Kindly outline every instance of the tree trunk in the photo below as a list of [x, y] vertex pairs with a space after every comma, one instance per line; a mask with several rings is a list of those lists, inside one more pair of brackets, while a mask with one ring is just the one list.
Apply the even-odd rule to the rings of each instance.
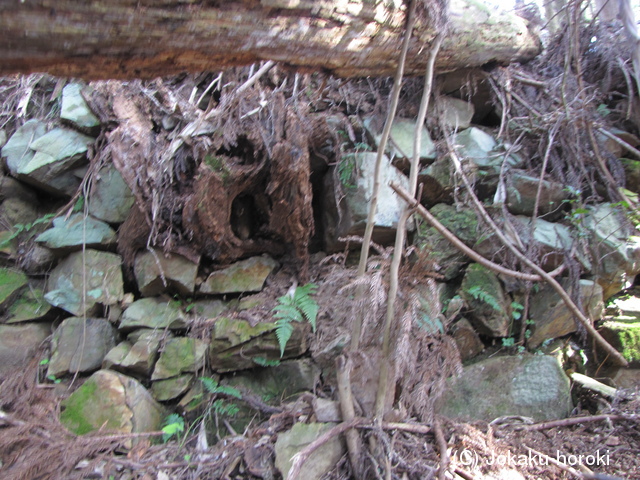
[[[299, 68], [322, 69], [343, 77], [382, 76], [392, 75], [400, 48], [405, 19], [405, 7], [402, 2], [385, 0], [237, 0], [197, 2], [193, 0], [109, 0], [95, 1], [73, 0], [0, 0], [0, 74], [19, 72], [47, 71], [56, 75], [90, 78], [148, 78], [186, 71], [212, 70], [270, 59]], [[438, 73], [493, 62], [506, 63], [531, 59], [539, 52], [539, 39], [527, 29], [526, 21], [512, 13], [472, 0], [451, 0], [450, 29], [436, 64]], [[423, 53], [438, 32], [419, 21], [413, 35], [406, 73], [419, 75], [424, 72], [427, 56]]]

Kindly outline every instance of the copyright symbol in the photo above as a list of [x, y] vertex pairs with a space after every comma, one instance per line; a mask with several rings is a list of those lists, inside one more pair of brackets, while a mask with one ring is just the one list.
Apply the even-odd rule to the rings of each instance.
[[457, 453], [457, 458], [461, 465], [468, 467], [475, 468], [478, 462], [477, 454], [472, 450], [466, 448]]

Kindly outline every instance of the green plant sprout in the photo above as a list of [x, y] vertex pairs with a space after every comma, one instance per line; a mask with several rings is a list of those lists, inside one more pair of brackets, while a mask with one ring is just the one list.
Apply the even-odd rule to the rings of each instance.
[[28, 232], [36, 226], [45, 223], [49, 222], [56, 215], [51, 213], [52, 214], [47, 214], [37, 219], [30, 223], [24, 224], [15, 224], [13, 227], [13, 232], [7, 237], [0, 241], [0, 248], [5, 248], [9, 246], [12, 241], [24, 232]]
[[172, 413], [166, 417], [163, 428], [160, 430], [164, 433], [162, 437], [164, 443], [168, 442], [173, 436], [176, 436], [184, 431], [185, 427], [185, 423], [183, 417], [176, 413]]

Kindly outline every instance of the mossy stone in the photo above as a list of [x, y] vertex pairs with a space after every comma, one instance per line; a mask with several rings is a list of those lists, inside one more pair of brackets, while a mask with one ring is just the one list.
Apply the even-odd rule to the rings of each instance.
[[6, 306], [5, 303], [9, 301], [21, 289], [28, 283], [28, 278], [24, 273], [6, 268], [0, 268], [0, 306]]

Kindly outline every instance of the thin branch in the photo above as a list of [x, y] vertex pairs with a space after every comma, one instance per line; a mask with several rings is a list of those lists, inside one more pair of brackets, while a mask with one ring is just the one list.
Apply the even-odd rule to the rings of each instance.
[[[416, 208], [416, 212], [431, 224], [436, 230], [459, 250], [474, 261], [490, 269], [496, 273], [527, 281], [536, 282], [544, 280], [540, 275], [529, 274], [509, 269], [493, 262], [480, 255], [461, 241], [441, 223], [423, 206], [419, 204], [417, 200], [410, 196], [408, 192], [395, 183], [389, 184], [393, 190], [413, 208]], [[561, 266], [548, 274], [552, 277], [558, 275], [564, 270], [564, 266]]]
[[450, 460], [448, 453], [447, 442], [444, 437], [444, 435], [439, 421], [436, 417], [434, 424], [434, 431], [438, 447], [440, 454], [440, 463], [438, 471], [438, 480], [445, 480], [447, 471], [449, 466]]
[[294, 480], [298, 478], [301, 469], [304, 463], [313, 452], [333, 438], [367, 421], [367, 420], [361, 417], [356, 417], [350, 421], [341, 423], [322, 434], [322, 435], [305, 447], [299, 452], [293, 456], [291, 468], [286, 476], [287, 480]]
[[[407, 22], [402, 49], [390, 97], [390, 104], [378, 149], [374, 174], [374, 181], [373, 188], [361, 251], [357, 273], [359, 277], [365, 275], [369, 250], [372, 237], [380, 183], [380, 176], [382, 160], [393, 122], [398, 104], [406, 58], [415, 21], [415, 15], [417, 0], [412, 0], [407, 13]], [[354, 320], [352, 331], [351, 346], [352, 351], [358, 351], [362, 327], [362, 318], [358, 315]], [[364, 287], [360, 287], [355, 295], [359, 298], [365, 295]]]
[[[342, 355], [339, 355], [336, 360], [337, 382], [340, 405], [343, 421], [348, 422], [352, 421], [355, 417], [355, 412], [351, 387], [350, 378], [351, 362]], [[362, 443], [358, 431], [351, 429], [345, 432], [348, 452], [354, 478], [359, 480], [362, 476], [360, 458], [362, 450]]]
[[601, 127], [597, 129], [597, 131], [613, 141], [617, 143], [624, 148], [629, 152], [634, 154], [640, 160], [640, 151], [631, 145], [627, 142], [619, 138], [607, 130]]
[[[378, 423], [382, 421], [385, 411], [385, 400], [389, 397], [388, 393], [394, 383], [389, 377], [391, 342], [391, 326], [395, 317], [395, 303], [398, 292], [398, 280], [400, 264], [403, 256], [407, 222], [413, 213], [412, 208], [406, 207], [401, 216], [397, 225], [394, 252], [390, 269], [390, 281], [387, 299], [387, 307], [383, 333], [382, 355], [375, 408], [375, 418]], [[413, 148], [413, 153], [410, 172], [410, 193], [413, 198], [416, 194], [418, 177], [422, 128], [425, 120], [432, 88], [435, 61], [444, 38], [444, 34], [438, 34], [430, 50], [429, 56], [425, 73], [425, 82], [418, 117], [416, 121]]]
[[[537, 275], [525, 274], [504, 268], [480, 256], [461, 242], [450, 232], [429, 212], [398, 185], [391, 183], [391, 187], [397, 193], [422, 216], [455, 246], [473, 259], [499, 273], [530, 281], [546, 281], [559, 295], [569, 309], [582, 324], [590, 335], [600, 346], [617, 364], [627, 367], [628, 363], [624, 357], [607, 342], [594, 327], [590, 320], [585, 316], [573, 301], [565, 290], [551, 274], [546, 272], [514, 247], [505, 239], [504, 244], [511, 249], [520, 261], [537, 273]], [[501, 233], [498, 237], [504, 237]]]
[[597, 415], [581, 417], [575, 417], [552, 421], [544, 422], [523, 427], [523, 429], [537, 431], [560, 427], [566, 427], [586, 423], [604, 421], [611, 421], [615, 420], [622, 421], [634, 421], [638, 422], [640, 419], [640, 415], [633, 414], [629, 415], [611, 414], [600, 414], [602, 415]]

